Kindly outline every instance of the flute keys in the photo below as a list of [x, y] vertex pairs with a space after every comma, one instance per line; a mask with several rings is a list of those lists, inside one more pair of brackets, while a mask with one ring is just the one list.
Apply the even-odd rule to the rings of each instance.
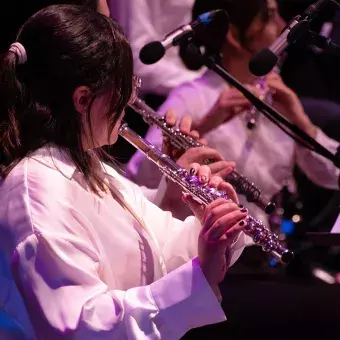
[[266, 241], [263, 246], [263, 250], [266, 252], [270, 252], [275, 249], [276, 245], [276, 243], [271, 239], [270, 239]]
[[253, 237], [253, 241], [257, 244], [261, 243], [265, 238], [266, 235], [261, 231], [258, 232], [257, 231]]

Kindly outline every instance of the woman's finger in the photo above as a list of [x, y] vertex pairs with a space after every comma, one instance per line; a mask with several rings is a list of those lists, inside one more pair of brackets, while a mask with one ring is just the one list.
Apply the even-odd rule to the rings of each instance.
[[199, 147], [195, 148], [191, 148], [186, 151], [177, 162], [180, 166], [188, 170], [188, 166], [190, 163], [194, 163], [205, 164], [205, 161], [208, 160], [212, 159], [218, 161], [224, 160], [223, 159], [223, 158], [219, 153], [219, 152], [214, 149], [212, 149], [208, 147]]
[[170, 109], [166, 112], [165, 117], [165, 119], [166, 123], [172, 126], [176, 125], [177, 118], [177, 114], [175, 110], [171, 109]]
[[190, 135], [193, 139], [198, 140], [200, 136], [198, 131], [194, 130], [193, 129], [190, 133]]
[[224, 178], [232, 172], [235, 167], [235, 163], [234, 162], [222, 161], [219, 161], [209, 164], [209, 166], [213, 175], [217, 175], [221, 177], [222, 178]]
[[203, 166], [200, 166], [196, 175], [199, 177], [199, 180], [201, 184], [208, 184], [209, 180], [210, 182], [211, 175], [211, 171], [209, 167], [210, 166], [205, 165], [201, 165]]
[[189, 166], [189, 174], [193, 176], [197, 176], [199, 168], [200, 168], [200, 164], [198, 163], [191, 163]]
[[222, 234], [222, 239], [226, 239], [228, 242], [230, 244], [234, 243], [237, 239], [241, 231], [242, 232], [244, 230], [247, 224], [246, 220], [244, 219], [243, 219], [237, 223], [232, 227], [223, 235]]
[[204, 205], [203, 205], [198, 202], [189, 194], [185, 194], [182, 196], [182, 200], [188, 205], [191, 210], [200, 221], [202, 221], [205, 209]]
[[182, 133], [190, 135], [191, 127], [192, 123], [192, 119], [191, 116], [187, 115], [184, 115], [181, 119], [179, 125], [179, 129]]
[[[222, 198], [218, 198], [220, 199], [215, 200], [211, 203], [205, 207], [204, 213], [202, 217], [202, 222], [203, 226], [209, 227], [205, 222], [210, 214], [211, 214], [212, 210], [221, 205], [224, 205], [226, 202], [226, 200]], [[231, 204], [232, 204], [232, 202], [228, 202]]]
[[198, 142], [206, 146], [208, 144], [206, 139], [204, 138], [202, 138], [198, 140]]
[[218, 187], [221, 183], [222, 181], [223, 183], [223, 179], [219, 176], [212, 176], [208, 184], [210, 186], [208, 187], [214, 188], [218, 188]]
[[205, 226], [206, 224], [205, 230], [207, 231], [213, 227], [218, 220], [224, 216], [231, 213], [232, 212], [242, 210], [235, 203], [224, 201], [224, 203], [217, 206], [208, 213], [207, 216], [205, 213], [204, 217], [206, 217], [204, 221], [203, 221]]
[[269, 73], [266, 77], [266, 81], [274, 80], [278, 80], [282, 81], [282, 77], [276, 72], [273, 72]]
[[223, 109], [223, 108], [227, 109], [233, 108], [237, 106], [242, 108], [246, 108], [247, 107], [251, 104], [247, 99], [243, 98], [228, 98], [228, 99], [221, 101], [220, 107]]
[[[233, 237], [236, 232], [236, 230], [228, 231], [237, 224], [244, 220], [248, 213], [248, 210], [240, 210], [238, 209], [226, 214], [218, 219], [209, 230], [206, 231], [206, 236], [207, 240], [215, 242], [222, 238], [224, 235], [228, 238], [233, 239]], [[244, 227], [242, 222], [238, 229]]]
[[239, 204], [239, 201], [238, 196], [235, 190], [231, 184], [225, 181], [223, 181], [218, 185], [217, 189], [225, 192], [227, 197], [232, 201], [238, 204]]
[[289, 93], [290, 91], [290, 90], [281, 80], [273, 79], [272, 79], [267, 81], [267, 85], [270, 90], [274, 90], [277, 92], [285, 93]]

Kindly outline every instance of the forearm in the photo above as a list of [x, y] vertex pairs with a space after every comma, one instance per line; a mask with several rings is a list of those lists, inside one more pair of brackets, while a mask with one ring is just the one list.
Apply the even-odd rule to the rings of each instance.
[[212, 115], [211, 117], [210, 112], [207, 114], [202, 118], [194, 122], [193, 121], [193, 125], [192, 129], [198, 131], [201, 137], [205, 136], [205, 135], [218, 127], [221, 123], [222, 122], [216, 121], [215, 116], [216, 116], [215, 114], [213, 118]]
[[[297, 164], [305, 173], [309, 178], [312, 181], [319, 186], [333, 190], [339, 190], [339, 170], [331, 161], [320, 155], [298, 144], [296, 146], [296, 160]], [[335, 154], [339, 145], [339, 143], [333, 140], [323, 133], [319, 128], [315, 128], [315, 140], [323, 146], [332, 153]]]
[[311, 138], [315, 139], [317, 135], [317, 128], [311, 121], [305, 112], [304, 111], [300, 113], [302, 114], [297, 115], [295, 119], [293, 120], [293, 124], [294, 124], [298, 127], [304, 132], [310, 136]]

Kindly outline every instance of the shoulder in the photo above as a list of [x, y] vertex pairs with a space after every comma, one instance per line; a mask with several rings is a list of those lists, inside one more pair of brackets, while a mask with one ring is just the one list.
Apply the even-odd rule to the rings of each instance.
[[[75, 166], [71, 159], [60, 151], [53, 149], [42, 149], [27, 157], [14, 168], [6, 180], [10, 187], [18, 185], [18, 189], [21, 188], [26, 194], [30, 200], [36, 200], [48, 202], [53, 198], [55, 200], [61, 199], [63, 200], [67, 197], [71, 187], [76, 170]], [[13, 191], [12, 195], [17, 191]]]
[[192, 81], [182, 83], [182, 84], [171, 91], [168, 98], [180, 98], [183, 100], [188, 100], [193, 99], [195, 98], [191, 95], [196, 95], [196, 96], [202, 93], [208, 86], [209, 88], [209, 84], [207, 84], [205, 75], [202, 76]]
[[214, 100], [218, 97], [220, 90], [216, 88], [215, 84], [210, 81], [209, 75], [208, 71], [200, 77], [192, 81], [183, 83], [172, 91], [165, 102], [161, 107], [159, 111], [163, 113], [170, 109], [177, 110], [179, 115], [184, 114], [189, 114], [193, 116], [200, 115], [205, 113], [206, 106], [209, 106], [211, 101]]
[[5, 180], [3, 180], [0, 186], [0, 223], [2, 227], [10, 229], [10, 233], [14, 235], [15, 243], [18, 243], [33, 233], [33, 225], [37, 224], [44, 223], [54, 214], [58, 215], [61, 210], [61, 205], [68, 205], [69, 192], [72, 189], [71, 180], [61, 171], [66, 170], [66, 165], [60, 159], [55, 164], [42, 161], [44, 157], [38, 157], [38, 155], [33, 155], [24, 159], [16, 166], [12, 170]]

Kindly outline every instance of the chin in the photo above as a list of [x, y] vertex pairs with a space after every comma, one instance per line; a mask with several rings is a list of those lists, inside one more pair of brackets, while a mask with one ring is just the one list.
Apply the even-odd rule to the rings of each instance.
[[110, 137], [109, 142], [106, 144], [111, 145], [112, 145], [116, 143], [118, 139], [118, 135], [117, 133], [113, 133]]

